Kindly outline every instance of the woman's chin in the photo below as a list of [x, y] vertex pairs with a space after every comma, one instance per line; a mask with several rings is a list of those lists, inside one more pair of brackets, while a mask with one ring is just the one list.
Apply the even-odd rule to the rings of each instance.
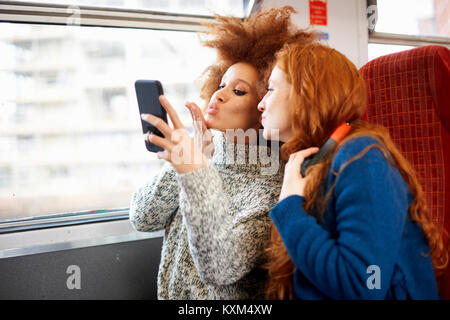
[[207, 115], [205, 118], [206, 126], [211, 129], [216, 129], [216, 122], [218, 121], [213, 121], [215, 120], [211, 117]]
[[263, 135], [264, 139], [269, 140], [281, 141], [280, 133], [278, 129], [276, 129], [264, 128], [263, 133]]
[[263, 134], [264, 139], [269, 140], [270, 140], [270, 135], [268, 133], [268, 129], [267, 131], [264, 127]]

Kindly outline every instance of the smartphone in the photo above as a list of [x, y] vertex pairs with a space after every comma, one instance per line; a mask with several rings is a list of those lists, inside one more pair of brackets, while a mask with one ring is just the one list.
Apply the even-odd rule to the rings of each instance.
[[309, 166], [314, 165], [320, 162], [325, 160], [331, 153], [335, 148], [340, 141], [347, 135], [351, 128], [351, 125], [348, 123], [343, 123], [333, 132], [331, 136], [326, 142], [319, 150], [317, 153], [305, 158], [303, 162], [300, 170], [302, 177], [305, 177], [306, 170]]
[[[158, 80], [137, 80], [135, 83], [135, 87], [139, 109], [139, 113], [142, 114], [144, 113], [151, 114], [162, 119], [167, 123], [167, 114], [165, 109], [161, 105], [159, 100], [159, 96], [163, 94], [163, 88], [161, 84]], [[149, 123], [145, 121], [140, 118], [143, 132], [145, 134], [150, 131], [150, 132], [159, 136], [164, 137], [162, 133], [155, 127]], [[145, 141], [146, 147], [148, 151], [152, 152], [156, 152], [163, 151], [164, 149], [152, 143]]]

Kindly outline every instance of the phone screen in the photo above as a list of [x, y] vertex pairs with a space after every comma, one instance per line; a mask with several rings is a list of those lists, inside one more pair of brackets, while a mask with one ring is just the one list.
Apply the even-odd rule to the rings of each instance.
[[[167, 114], [165, 110], [162, 106], [159, 101], [159, 96], [163, 94], [163, 89], [161, 83], [157, 80], [137, 80], [135, 83], [136, 92], [139, 110], [139, 116], [144, 113], [151, 114], [162, 119], [167, 123]], [[150, 132], [159, 136], [164, 137], [162, 133], [155, 127], [149, 123], [141, 119], [142, 130], [144, 134], [150, 131]], [[165, 150], [158, 146], [147, 141], [145, 141], [146, 147], [148, 151], [153, 152], [157, 152]]]

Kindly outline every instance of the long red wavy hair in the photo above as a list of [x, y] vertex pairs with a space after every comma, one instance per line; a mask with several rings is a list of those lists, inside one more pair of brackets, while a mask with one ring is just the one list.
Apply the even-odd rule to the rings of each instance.
[[[304, 191], [304, 202], [303, 207], [307, 213], [321, 219], [325, 210], [327, 202], [331, 196], [334, 185], [326, 193], [323, 189], [323, 182], [330, 168], [331, 161], [340, 146], [350, 139], [360, 136], [370, 136], [378, 140], [388, 151], [376, 145], [370, 146], [348, 161], [345, 166], [361, 157], [371, 148], [379, 148], [388, 160], [398, 169], [415, 198], [408, 210], [410, 218], [421, 226], [430, 248], [430, 256], [437, 276], [448, 265], [448, 253], [443, 243], [444, 230], [439, 229], [433, 222], [428, 212], [423, 191], [417, 175], [411, 165], [404, 157], [391, 139], [387, 129], [379, 125], [358, 121], [366, 110], [366, 91], [365, 82], [355, 66], [344, 55], [333, 49], [319, 44], [300, 45], [293, 43], [285, 46], [277, 55], [277, 66], [283, 70], [291, 86], [290, 100], [293, 137], [281, 147], [282, 157], [287, 161], [290, 154], [309, 147], [323, 145], [334, 130], [343, 122], [355, 122], [350, 133], [337, 147], [327, 160], [308, 169], [307, 173], [310, 177]], [[293, 299], [292, 277], [295, 267], [288, 254], [276, 227], [272, 224], [270, 245], [266, 251], [268, 259], [266, 266], [268, 273], [268, 279], [266, 291], [266, 299]]]

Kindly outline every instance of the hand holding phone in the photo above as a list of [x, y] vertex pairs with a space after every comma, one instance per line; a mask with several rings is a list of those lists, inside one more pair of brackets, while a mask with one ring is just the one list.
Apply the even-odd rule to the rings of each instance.
[[202, 150], [201, 145], [197, 144], [189, 134], [177, 113], [165, 96], [161, 95], [159, 98], [160, 103], [166, 111], [172, 122], [172, 126], [154, 115], [150, 114], [142, 114], [141, 119], [151, 124], [164, 133], [164, 137], [157, 136], [156, 134], [145, 134], [144, 139], [164, 149], [164, 152], [157, 152], [158, 159], [162, 159], [170, 162], [177, 173], [181, 174], [197, 170], [206, 166], [208, 162]]
[[[163, 94], [163, 89], [161, 83], [157, 80], [137, 80], [135, 83], [135, 87], [137, 98], [139, 110], [139, 114], [151, 114], [162, 119], [167, 123], [167, 112], [162, 106], [159, 100], [159, 96]], [[144, 135], [145, 134], [150, 131], [152, 133], [161, 137], [164, 137], [162, 133], [155, 127], [149, 123], [141, 119], [141, 124]], [[156, 152], [163, 151], [164, 149], [152, 143], [145, 141], [146, 147], [148, 151], [152, 152]]]

